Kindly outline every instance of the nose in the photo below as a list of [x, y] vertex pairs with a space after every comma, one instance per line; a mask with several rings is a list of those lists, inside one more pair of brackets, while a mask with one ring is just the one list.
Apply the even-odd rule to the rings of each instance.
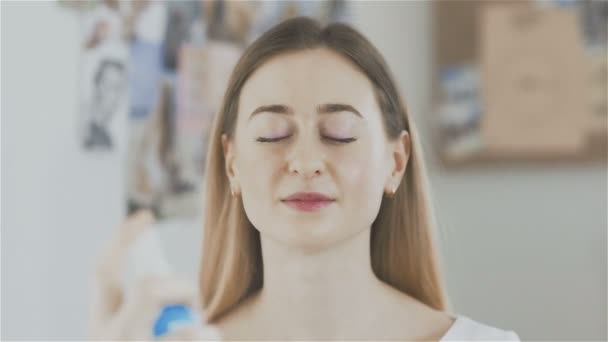
[[290, 174], [298, 175], [303, 177], [306, 179], [310, 179], [319, 176], [325, 172], [325, 167], [324, 154], [322, 150], [316, 142], [317, 137], [304, 138], [300, 136], [294, 144], [292, 152], [288, 161], [288, 170]]

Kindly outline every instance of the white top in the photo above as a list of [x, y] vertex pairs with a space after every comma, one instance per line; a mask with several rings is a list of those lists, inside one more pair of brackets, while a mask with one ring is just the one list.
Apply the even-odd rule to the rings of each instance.
[[514, 331], [508, 330], [504, 330], [481, 323], [461, 315], [455, 315], [456, 320], [440, 340], [440, 342], [447, 341], [520, 341], [519, 336]]
[[[439, 341], [439, 342], [450, 341], [520, 341], [519, 337], [514, 331], [508, 330], [504, 330], [481, 323], [461, 315], [456, 315], [455, 320], [453, 324]], [[216, 327], [212, 325], [206, 325], [201, 328], [203, 333], [209, 340], [220, 341], [220, 334]]]

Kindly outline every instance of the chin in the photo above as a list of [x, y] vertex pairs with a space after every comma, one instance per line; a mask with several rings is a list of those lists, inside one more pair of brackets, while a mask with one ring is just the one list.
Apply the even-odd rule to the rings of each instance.
[[330, 249], [335, 246], [348, 239], [350, 235], [348, 231], [337, 231], [335, 225], [324, 224], [320, 222], [300, 222], [296, 223], [287, 221], [284, 225], [276, 228], [281, 230], [269, 235], [274, 235], [273, 240], [286, 246], [303, 252], [307, 254], [321, 252], [325, 250]]

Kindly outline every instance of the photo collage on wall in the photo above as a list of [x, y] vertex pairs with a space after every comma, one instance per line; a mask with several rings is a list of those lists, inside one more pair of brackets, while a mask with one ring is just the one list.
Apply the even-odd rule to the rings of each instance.
[[126, 162], [128, 213], [144, 207], [151, 209], [160, 217], [184, 217], [198, 215], [202, 209], [202, 192], [208, 136], [215, 114], [219, 109], [229, 76], [244, 49], [265, 31], [286, 19], [302, 15], [318, 19], [322, 24], [349, 21], [348, 5], [347, 1], [233, 1], [219, 0], [197, 1], [139, 1], [95, 0], [73, 1], [59, 0], [60, 5], [77, 10], [83, 18], [83, 50], [81, 98], [81, 143], [84, 149], [96, 153], [106, 153], [117, 150], [124, 151]]

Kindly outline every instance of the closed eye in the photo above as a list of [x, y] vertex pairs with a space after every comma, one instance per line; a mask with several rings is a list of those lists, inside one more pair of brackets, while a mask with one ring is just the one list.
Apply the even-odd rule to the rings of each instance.
[[358, 139], [353, 137], [349, 138], [335, 138], [327, 136], [323, 136], [324, 139], [334, 142], [341, 143], [349, 143], [353, 142], [357, 140]]
[[274, 138], [271, 138], [259, 137], [255, 140], [258, 142], [266, 143], [273, 142], [277, 142], [279, 141], [290, 137], [290, 135], [286, 136]]
[[[357, 140], [358, 139], [353, 137], [349, 138], [336, 138], [328, 136], [322, 136], [322, 138], [328, 140], [332, 142], [344, 144], [353, 142]], [[292, 135], [288, 135], [288, 136], [273, 138], [258, 137], [256, 140], [257, 142], [266, 143], [277, 142], [288, 138]]]

